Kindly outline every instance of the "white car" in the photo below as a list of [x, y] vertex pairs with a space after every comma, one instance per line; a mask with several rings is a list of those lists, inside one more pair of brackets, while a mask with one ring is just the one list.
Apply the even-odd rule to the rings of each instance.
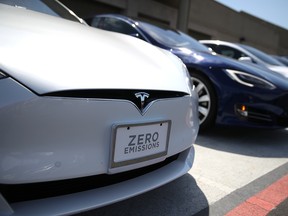
[[288, 67], [287, 67], [282, 63], [277, 60], [268, 54], [253, 47], [247, 45], [228, 42], [227, 41], [215, 40], [200, 40], [200, 42], [210, 48], [216, 53], [238, 60], [248, 63], [256, 65], [279, 73], [287, 77], [288, 77]]
[[192, 167], [194, 156], [193, 144], [197, 136], [199, 127], [197, 94], [191, 83], [185, 65], [174, 55], [135, 38], [92, 28], [78, 23], [21, 8], [0, 4], [0, 167], [0, 215], [62, 215], [73, 214], [113, 203], [148, 191], [171, 181], [183, 175]]

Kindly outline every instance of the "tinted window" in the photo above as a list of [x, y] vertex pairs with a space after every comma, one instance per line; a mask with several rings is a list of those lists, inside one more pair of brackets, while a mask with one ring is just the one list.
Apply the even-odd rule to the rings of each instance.
[[216, 52], [217, 51], [216, 47], [217, 49], [217, 45], [213, 44], [205, 43], [205, 47], [206, 46], [210, 48], [214, 51]]
[[100, 21], [104, 19], [105, 18], [98, 17], [94, 17], [96, 18], [88, 19], [84, 20], [89, 24], [87, 25], [91, 25], [91, 26], [103, 29], [102, 25], [100, 24], [103, 23], [103, 24], [105, 23]]
[[204, 45], [199, 42], [195, 39], [179, 31], [171, 29], [164, 29], [147, 23], [141, 22], [139, 22], [142, 28], [155, 40], [162, 44], [164, 44], [170, 47], [184, 48], [205, 52], [209, 52], [210, 54], [210, 50]]
[[247, 55], [245, 53], [241, 52], [238, 50], [228, 46], [223, 45], [219, 45], [216, 52], [222, 55], [232, 58], [237, 59], [237, 60], [242, 57], [247, 57]]
[[214, 51], [212, 52], [218, 53], [217, 48], [218, 48], [216, 44], [211, 44], [205, 43], [204, 45], [208, 47], [210, 50], [211, 48], [211, 52]]
[[256, 56], [260, 59], [268, 64], [272, 65], [283, 66], [284, 66], [283, 64], [267, 54], [259, 50], [249, 46], [240, 44], [238, 45], [240, 46], [252, 53], [252, 54]]
[[116, 18], [110, 17], [97, 17], [92, 20], [91, 25], [98, 28], [110, 31], [121, 33], [129, 35], [138, 37], [139, 38], [140, 36], [137, 30], [133, 27], [124, 21], [120, 20]]

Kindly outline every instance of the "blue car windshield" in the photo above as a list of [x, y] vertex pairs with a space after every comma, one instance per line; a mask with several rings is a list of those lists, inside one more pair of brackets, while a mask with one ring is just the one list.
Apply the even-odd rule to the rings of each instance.
[[249, 46], [241, 44], [238, 44], [238, 45], [247, 50], [260, 59], [266, 63], [271, 65], [282, 66], [286, 66], [274, 58], [267, 54], [259, 50]]
[[179, 31], [171, 29], [164, 29], [147, 23], [141, 22], [139, 22], [139, 23], [141, 27], [145, 31], [155, 40], [159, 43], [167, 46], [173, 48], [186, 48], [192, 50], [203, 52], [212, 52], [207, 47], [199, 42], [195, 39]]

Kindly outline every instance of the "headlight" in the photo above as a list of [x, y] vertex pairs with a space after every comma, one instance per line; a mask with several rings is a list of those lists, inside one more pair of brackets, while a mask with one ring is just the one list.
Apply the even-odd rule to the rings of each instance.
[[258, 77], [244, 72], [228, 69], [226, 69], [226, 71], [230, 77], [231, 78], [241, 84], [247, 86], [251, 87], [255, 87], [267, 89], [271, 90], [276, 88], [276, 86], [268, 81]]

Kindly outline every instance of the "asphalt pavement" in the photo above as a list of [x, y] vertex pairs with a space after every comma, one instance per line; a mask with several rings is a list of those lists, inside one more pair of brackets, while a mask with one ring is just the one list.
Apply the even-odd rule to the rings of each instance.
[[285, 201], [284, 201], [273, 210], [267, 215], [269, 216], [283, 216], [288, 215], [288, 199], [287, 197]]

